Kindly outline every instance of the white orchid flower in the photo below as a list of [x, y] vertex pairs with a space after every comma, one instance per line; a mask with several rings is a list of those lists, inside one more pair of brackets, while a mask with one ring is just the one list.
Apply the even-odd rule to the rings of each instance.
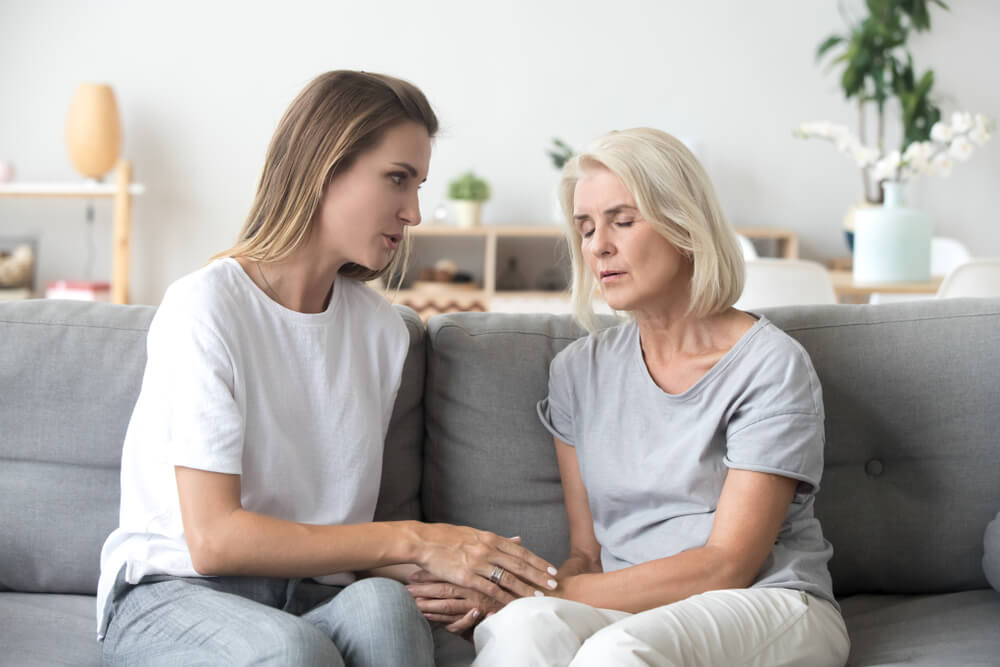
[[955, 159], [961, 161], [965, 161], [970, 157], [973, 150], [973, 143], [967, 138], [963, 136], [954, 139], [950, 145], [948, 150], [948, 154]]
[[946, 153], [940, 153], [931, 161], [929, 173], [935, 174], [944, 177], [948, 177], [949, 176], [954, 165], [953, 159]]
[[941, 143], [947, 143], [952, 139], [953, 133], [952, 127], [944, 123], [939, 121], [932, 126], [930, 136], [933, 141]]
[[968, 132], [973, 127], [973, 118], [971, 113], [967, 112], [956, 112], [952, 114], [951, 127], [953, 133], [960, 134]]

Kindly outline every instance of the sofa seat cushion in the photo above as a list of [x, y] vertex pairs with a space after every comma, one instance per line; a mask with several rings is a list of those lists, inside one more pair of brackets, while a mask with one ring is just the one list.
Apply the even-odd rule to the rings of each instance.
[[96, 641], [95, 597], [86, 595], [70, 595], [0, 592], [0, 646], [2, 650], [1, 663], [23, 667], [48, 667], [56, 665], [93, 666], [98, 667], [102, 664], [100, 644]]
[[1000, 651], [1000, 594], [990, 588], [949, 594], [910, 596], [888, 595], [857, 595], [840, 600], [852, 646], [848, 665], [853, 667], [882, 665], [996, 665]]

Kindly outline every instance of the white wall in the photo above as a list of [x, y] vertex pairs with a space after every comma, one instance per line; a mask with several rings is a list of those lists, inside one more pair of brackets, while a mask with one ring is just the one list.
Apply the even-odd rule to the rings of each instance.
[[[77, 179], [65, 152], [64, 123], [70, 97], [78, 81], [107, 81], [115, 88], [124, 122], [124, 152], [149, 191], [134, 204], [133, 295], [136, 302], [157, 303], [168, 284], [232, 243], [248, 207], [269, 137], [288, 102], [311, 77], [327, 69], [352, 68], [393, 73], [419, 84], [443, 120], [422, 202], [425, 218], [444, 197], [447, 179], [472, 166], [492, 180], [494, 196], [485, 209], [486, 223], [549, 222], [555, 171], [543, 153], [554, 135], [580, 147], [607, 129], [649, 124], [696, 141], [733, 224], [781, 224], [801, 233], [803, 255], [819, 259], [846, 254], [840, 222], [847, 206], [861, 196], [858, 171], [829, 145], [793, 139], [790, 130], [804, 119], [854, 123], [854, 110], [842, 100], [835, 78], [814, 63], [813, 52], [823, 37], [843, 28], [835, 0], [707, 1], [667, 0], [462, 2], [345, 2], [293, 0], [282, 2], [1, 0], [0, 5], [0, 158], [15, 162], [20, 181]], [[966, 108], [1000, 118], [999, 4], [989, 0], [951, 2], [952, 12], [933, 11], [934, 31], [912, 41], [918, 67], [934, 67], [945, 112]], [[938, 233], [962, 238], [979, 255], [1000, 255], [1000, 141], [994, 141], [946, 179], [924, 177], [909, 187], [909, 200], [935, 216]], [[82, 202], [0, 200], [0, 236], [34, 234], [42, 240], [40, 279], [83, 276], [85, 237]], [[107, 278], [110, 205], [98, 204], [96, 276]]]

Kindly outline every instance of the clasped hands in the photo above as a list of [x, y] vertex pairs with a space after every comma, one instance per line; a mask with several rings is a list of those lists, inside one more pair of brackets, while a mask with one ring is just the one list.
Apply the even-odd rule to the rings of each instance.
[[[500, 610], [503, 606], [519, 597], [544, 595], [557, 587], [556, 568], [520, 545], [520, 538], [505, 538], [483, 531], [467, 528], [461, 542], [439, 545], [439, 552], [425, 561], [426, 565], [410, 574], [408, 589], [413, 596], [419, 609], [429, 621], [440, 623], [450, 632], [466, 636], [477, 623]], [[459, 568], [448, 571], [441, 568], [442, 560]]]

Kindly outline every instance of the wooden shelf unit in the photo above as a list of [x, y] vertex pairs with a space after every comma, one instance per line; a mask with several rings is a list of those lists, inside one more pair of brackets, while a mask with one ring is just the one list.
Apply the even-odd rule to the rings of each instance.
[[85, 182], [81, 183], [0, 183], [0, 198], [56, 198], [113, 199], [112, 237], [111, 242], [112, 250], [111, 299], [113, 303], [128, 304], [130, 297], [130, 271], [131, 217], [132, 197], [145, 193], [145, 185], [131, 182], [132, 170], [130, 161], [122, 160], [117, 165], [114, 172], [114, 183]]
[[[422, 238], [483, 239], [482, 257], [479, 264], [482, 268], [482, 283], [480, 289], [450, 288], [445, 284], [430, 290], [403, 289], [390, 293], [396, 302], [409, 305], [422, 314], [426, 312], [445, 312], [449, 310], [490, 310], [495, 299], [545, 302], [557, 299], [569, 300], [569, 291], [541, 291], [534, 289], [509, 291], [496, 289], [498, 266], [498, 248], [500, 239], [551, 239], [556, 242], [564, 237], [564, 228], [558, 225], [488, 225], [471, 228], [461, 228], [448, 225], [430, 223], [411, 228], [411, 233], [416, 244]], [[794, 231], [776, 227], [737, 227], [736, 231], [753, 240], [774, 241], [778, 257], [787, 258], [798, 258], [798, 237]]]

